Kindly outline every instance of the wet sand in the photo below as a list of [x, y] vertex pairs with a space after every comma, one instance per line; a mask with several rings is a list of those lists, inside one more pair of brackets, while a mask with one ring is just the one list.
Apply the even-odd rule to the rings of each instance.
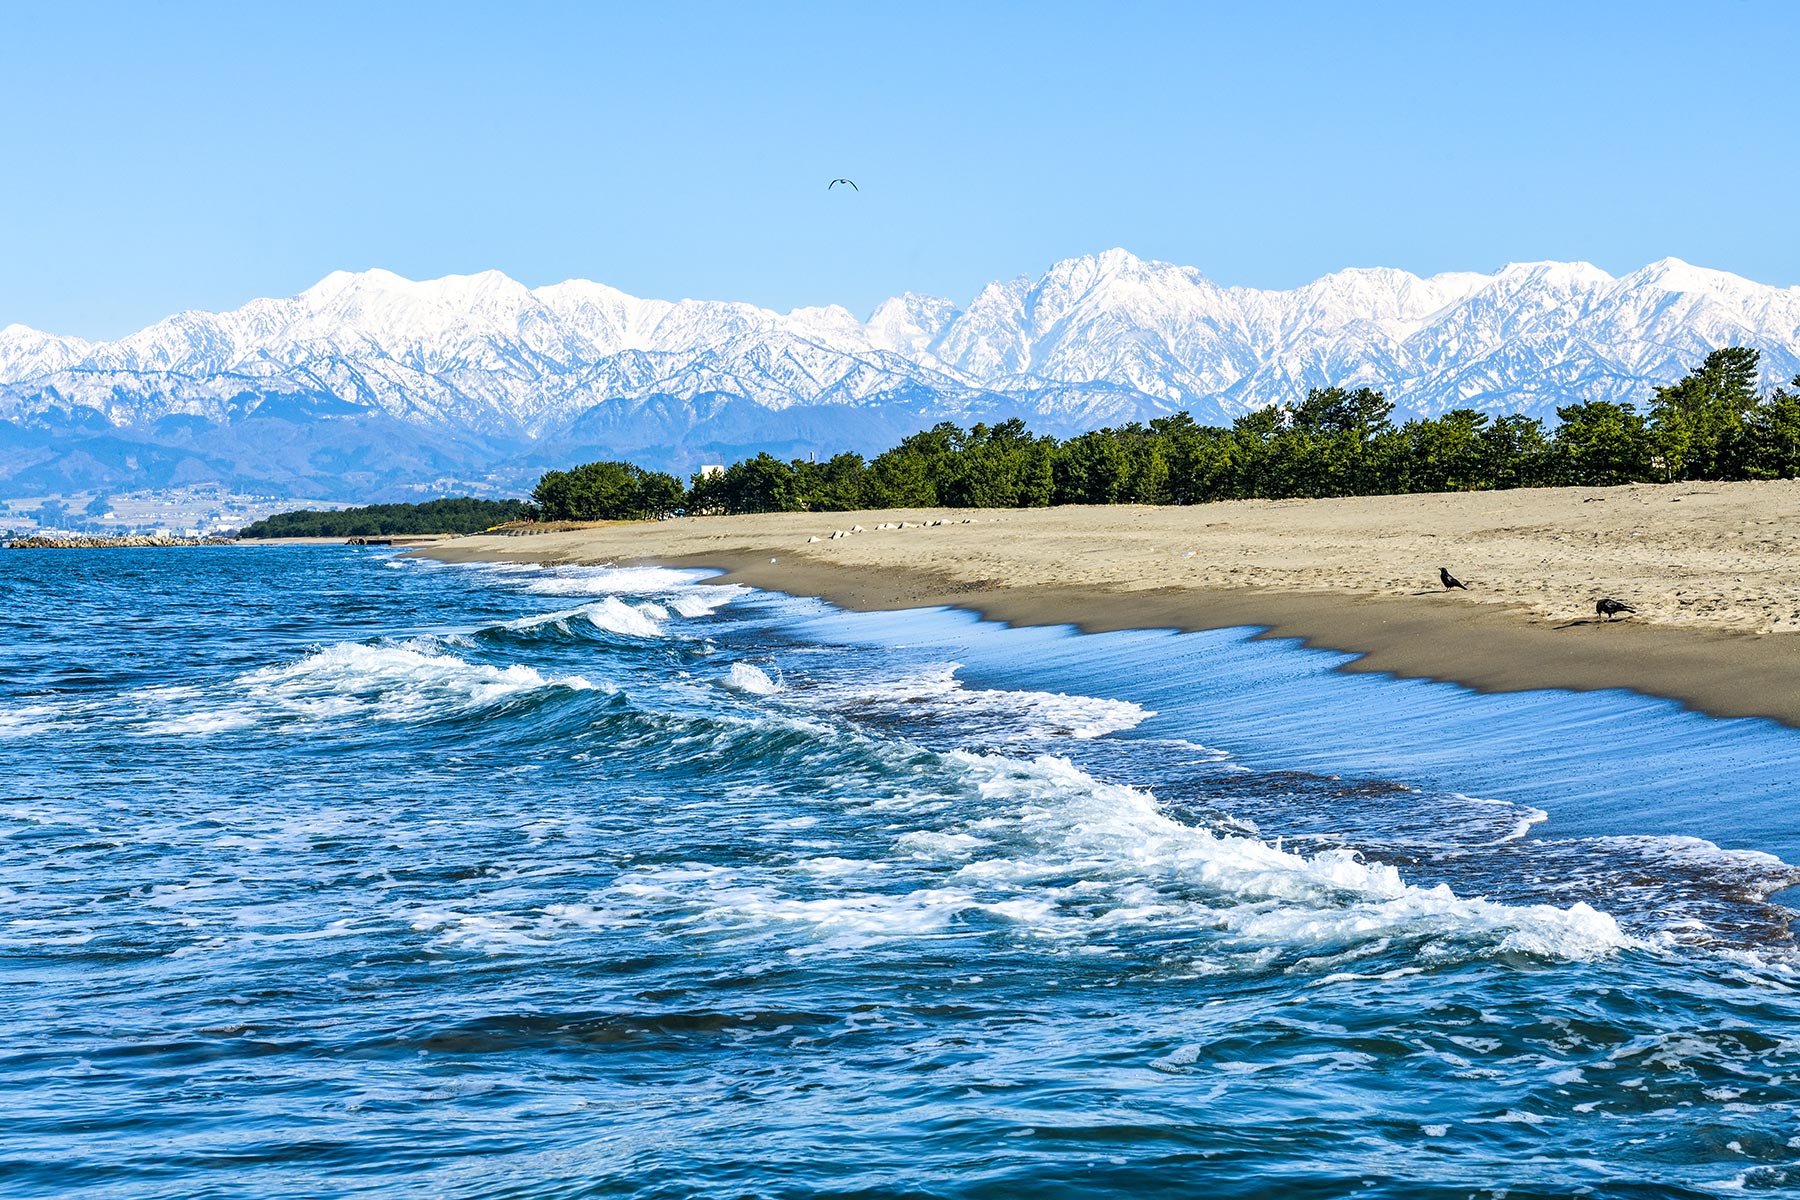
[[[1448, 680], [1484, 690], [1631, 688], [1720, 716], [1759, 716], [1800, 727], [1800, 480], [1759, 483], [1647, 485], [1299, 501], [1244, 501], [1176, 508], [1130, 506], [791, 514], [598, 524], [520, 537], [464, 537], [420, 552], [441, 560], [702, 566], [725, 570], [722, 581], [817, 597], [856, 610], [950, 605], [1016, 624], [1070, 624], [1082, 629], [1263, 627], [1268, 635], [1363, 655], [1345, 669]], [[1632, 602], [1638, 615], [1604, 622], [1593, 610], [1600, 595]], [[1445, 591], [1436, 580], [1441, 565], [1469, 584], [1469, 591]]]

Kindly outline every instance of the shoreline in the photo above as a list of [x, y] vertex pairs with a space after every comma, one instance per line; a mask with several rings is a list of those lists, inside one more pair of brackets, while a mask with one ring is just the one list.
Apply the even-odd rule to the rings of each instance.
[[[1554, 689], [1577, 691], [1624, 689], [1677, 702], [1714, 717], [1761, 717], [1800, 729], [1800, 693], [1794, 664], [1764, 652], [1765, 637], [1673, 629], [1618, 620], [1555, 629], [1519, 622], [1517, 613], [1439, 604], [1406, 605], [1387, 597], [1313, 593], [1167, 591], [1127, 593], [1068, 585], [1021, 595], [1016, 589], [980, 589], [921, 578], [873, 578], [827, 564], [779, 565], [684, 558], [655, 564], [724, 570], [713, 582], [820, 598], [838, 607], [858, 611], [935, 607], [959, 608], [1008, 625], [1068, 625], [1085, 634], [1128, 629], [1173, 629], [1189, 632], [1234, 628], [1255, 629], [1254, 639], [1296, 639], [1304, 646], [1360, 655], [1337, 669], [1454, 683], [1485, 693]], [[1560, 632], [1580, 634], [1584, 640], [1556, 636]], [[1464, 643], [1449, 650], [1446, 640]]]
[[[1638, 599], [1643, 618], [1602, 621], [1591, 611], [1545, 611], [1504, 575], [1507, 543], [1530, 541], [1506, 492], [1222, 504], [1166, 510], [1109, 509], [790, 514], [605, 524], [523, 538], [470, 537], [417, 552], [437, 560], [702, 568], [723, 571], [714, 581], [815, 598], [854, 611], [946, 606], [1012, 625], [1068, 625], [1086, 634], [1123, 629], [1256, 629], [1256, 635], [1360, 656], [1338, 669], [1457, 683], [1480, 692], [1632, 690], [1720, 718], [1762, 718], [1800, 729], [1800, 634], [1756, 628], [1704, 600], [1644, 601], [1642, 578], [1607, 584], [1610, 592]], [[1642, 486], [1610, 489], [1540, 489], [1519, 498], [1594, 520], [1600, 499], [1617, 515], [1628, 506], [1687, 501], [1682, 524], [1670, 530], [1669, 573], [1681, 571], [1680, 545], [1715, 554], [1694, 523], [1711, 495], [1726, 527], [1746, 526], [1771, 563], [1734, 557], [1726, 569], [1793, 575], [1790, 546], [1759, 531], [1764, 522], [1730, 507], [1787, 506], [1800, 495], [1800, 483]], [[1458, 530], [1457, 562], [1482, 562], [1480, 592], [1445, 591], [1435, 583], [1431, 557], [1404, 564], [1414, 577], [1398, 585], [1354, 564], [1415, 558], [1414, 548], [1394, 545], [1421, 511]], [[1224, 566], [1272, 524], [1277, 552], [1263, 567]], [[1482, 544], [1476, 514], [1499, 524], [1501, 549]], [[1790, 604], [1773, 581], [1764, 611], [1786, 613]], [[1347, 540], [1325, 532], [1348, 511], [1357, 518]], [[1640, 527], [1622, 539], [1633, 553], [1645, 549]], [[1533, 543], [1516, 548], [1528, 559], [1544, 548]], [[1294, 576], [1330, 585], [1297, 588]], [[1340, 549], [1351, 570], [1331, 568]], [[1742, 586], [1744, 576], [1726, 576], [1722, 587]], [[1219, 575], [1248, 581], [1220, 586]], [[1451, 557], [1428, 540], [1432, 555]]]

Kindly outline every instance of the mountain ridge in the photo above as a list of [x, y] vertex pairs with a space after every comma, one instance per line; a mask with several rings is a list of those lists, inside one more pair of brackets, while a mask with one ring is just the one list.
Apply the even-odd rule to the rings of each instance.
[[[158, 423], [185, 417], [220, 426], [242, 424], [275, 399], [329, 443], [360, 420], [387, 440], [417, 429], [425, 442], [463, 446], [442, 461], [484, 487], [551, 463], [566, 430], [607, 429], [651, 464], [688, 468], [701, 456], [758, 446], [755, 413], [795, 413], [769, 427], [803, 431], [769, 441], [793, 450], [876, 449], [868, 434], [1005, 412], [1057, 433], [1186, 409], [1212, 423], [1328, 385], [1380, 387], [1405, 417], [1465, 407], [1548, 416], [1561, 404], [1597, 399], [1640, 401], [1720, 344], [1751, 344], [1763, 352], [1768, 383], [1800, 374], [1800, 287], [1780, 288], [1667, 258], [1616, 278], [1587, 262], [1510, 263], [1493, 273], [1449, 272], [1423, 277], [1390, 267], [1347, 268], [1286, 291], [1219, 286], [1197, 270], [1112, 250], [1058, 262], [1040, 276], [990, 282], [966, 305], [909, 292], [879, 303], [865, 320], [834, 304], [778, 312], [739, 302], [643, 299], [594, 281], [572, 279], [532, 289], [495, 270], [416, 281], [385, 270], [335, 271], [294, 297], [257, 299], [227, 312], [184, 311], [112, 342], [56, 336], [15, 324], [0, 328], [0, 422], [44, 431], [103, 422], [116, 438], [155, 441]], [[733, 413], [731, 440], [708, 439], [707, 421], [724, 397]], [[379, 486], [422, 486], [408, 465]], [[254, 447], [230, 471], [254, 470]], [[22, 470], [44, 476], [44, 453]], [[312, 475], [329, 480], [328, 453]], [[36, 439], [53, 459], [56, 439]]]

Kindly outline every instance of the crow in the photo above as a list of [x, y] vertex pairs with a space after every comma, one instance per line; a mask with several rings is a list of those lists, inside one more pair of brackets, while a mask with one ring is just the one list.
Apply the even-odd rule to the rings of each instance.
[[855, 191], [860, 191], [854, 181], [846, 178], [838, 178], [831, 181], [828, 185], [828, 191], [840, 183], [847, 184]]
[[1597, 600], [1595, 607], [1597, 614], [1601, 615], [1609, 622], [1615, 613], [1635, 613], [1636, 609], [1632, 605], [1609, 597], [1605, 597]]
[[1467, 591], [1467, 585], [1454, 577], [1444, 568], [1440, 567], [1439, 572], [1441, 582], [1445, 590], [1460, 588]]

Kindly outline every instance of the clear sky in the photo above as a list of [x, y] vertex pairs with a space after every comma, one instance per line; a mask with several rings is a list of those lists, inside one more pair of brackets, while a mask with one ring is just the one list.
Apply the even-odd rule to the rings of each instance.
[[[1800, 283], [1800, 4], [1787, 1], [1411, 4], [551, 4], [15, 4], [0, 27], [0, 317], [61, 333], [113, 337], [185, 308], [230, 308], [258, 295], [292, 295], [332, 270], [381, 266], [415, 277], [497, 268], [532, 286], [584, 276], [645, 296], [741, 299], [776, 308], [839, 302], [858, 313], [905, 289], [968, 300], [983, 283], [1112, 246], [1197, 267], [1220, 283], [1286, 288], [1347, 265], [1490, 270], [1510, 260], [1585, 259], [1618, 274], [1669, 254], [1781, 285]], [[825, 188], [839, 174], [857, 179], [860, 193]]]

